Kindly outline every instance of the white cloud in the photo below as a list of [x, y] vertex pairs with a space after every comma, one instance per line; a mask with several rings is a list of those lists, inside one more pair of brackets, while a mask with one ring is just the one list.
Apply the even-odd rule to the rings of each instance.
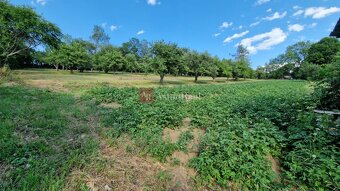
[[332, 7], [328, 8], [324, 7], [310, 7], [305, 10], [304, 15], [306, 17], [311, 17], [315, 19], [318, 19], [323, 18], [332, 14], [340, 12], [340, 8], [336, 7]]
[[260, 5], [270, 2], [270, 0], [257, 0], [256, 4], [259, 5]]
[[300, 6], [295, 5], [293, 8], [295, 10], [300, 9]]
[[110, 27], [111, 32], [112, 31], [118, 30], [118, 26], [112, 25]]
[[239, 29], [243, 29], [243, 25], [241, 25], [237, 28]]
[[271, 12], [272, 10], [270, 7], [269, 10], [268, 8], [266, 12]]
[[299, 24], [294, 24], [292, 25], [288, 25], [288, 30], [291, 31], [299, 32], [303, 30], [304, 30], [304, 26]]
[[106, 22], [105, 22], [101, 24], [101, 27], [106, 28], [107, 24]]
[[233, 25], [233, 23], [231, 22], [223, 22], [221, 26], [219, 27], [222, 29], [227, 28]]
[[36, 3], [42, 5], [42, 6], [46, 5], [47, 1], [48, 0], [36, 0]]
[[221, 35], [221, 33], [217, 33], [213, 34], [213, 37], [217, 37]]
[[257, 22], [253, 22], [255, 23], [250, 24], [250, 27], [253, 27], [258, 25], [262, 22], [259, 21]]
[[287, 14], [286, 10], [285, 13], [284, 11], [281, 15], [279, 12], [276, 12], [270, 16], [264, 18], [262, 19], [267, 20], [271, 21], [276, 19], [280, 19], [284, 18]]
[[141, 30], [137, 32], [137, 35], [141, 35], [145, 33], [145, 31], [143, 30]]
[[[270, 49], [276, 45], [277, 45], [285, 41], [287, 37], [287, 34], [283, 32], [280, 28], [275, 28], [270, 31], [270, 32], [259, 34], [249, 38], [243, 39], [240, 44], [244, 46], [248, 49], [251, 54], [255, 54], [257, 51], [262, 50], [266, 50]], [[257, 42], [257, 44], [255, 45], [253, 44]]]
[[157, 1], [159, 0], [147, 0], [147, 2], [148, 4], [153, 6], [161, 3]]
[[317, 26], [317, 23], [313, 22], [315, 23], [313, 23], [307, 26], [310, 28], [313, 28]]
[[293, 15], [293, 16], [297, 16], [303, 14], [305, 12], [303, 10], [300, 10], [296, 11]]
[[250, 32], [248, 31], [244, 31], [246, 32], [238, 33], [237, 33], [231, 36], [227, 37], [224, 41], [224, 43], [228, 43], [235, 39], [240, 38], [244, 36]]

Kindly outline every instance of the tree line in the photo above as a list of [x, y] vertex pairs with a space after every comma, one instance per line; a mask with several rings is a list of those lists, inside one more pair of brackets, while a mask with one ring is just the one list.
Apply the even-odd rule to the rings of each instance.
[[310, 80], [315, 80], [322, 79], [325, 72], [330, 65], [330, 64], [335, 63], [338, 56], [340, 56], [340, 42], [336, 38], [326, 37], [315, 43], [308, 41], [304, 41], [298, 42], [290, 46], [288, 46], [285, 52], [270, 60], [269, 63], [262, 67], [256, 69], [257, 78], [264, 79], [279, 79], [288, 78]]
[[[124, 72], [157, 73], [160, 77], [162, 83], [166, 75], [185, 76], [193, 76], [196, 82], [200, 76], [211, 76], [214, 81], [218, 77], [224, 77], [237, 79], [242, 78], [250, 78], [254, 76], [254, 72], [250, 67], [250, 63], [247, 49], [240, 45], [237, 50], [234, 59], [220, 59], [216, 56], [212, 56], [207, 52], [200, 52], [179, 46], [175, 43], [162, 41], [150, 42], [133, 38], [119, 46], [115, 46], [110, 43], [110, 39], [101, 26], [94, 26], [92, 34], [88, 40], [80, 39], [74, 39], [68, 35], [64, 35], [57, 26], [44, 19], [31, 8], [24, 6], [15, 6], [6, 1], [0, 0], [1, 17], [0, 22], [2, 28], [0, 37], [1, 45], [0, 66], [7, 64], [11, 67], [15, 67], [32, 64], [36, 66], [48, 65], [55, 67], [56, 70], [63, 69], [68, 69], [73, 73], [75, 69], [82, 73], [86, 70], [98, 70], [106, 73], [113, 72]], [[46, 48], [42, 51], [36, 51], [36, 48], [43, 45]]]
[[102, 71], [106, 73], [112, 72], [153, 73], [157, 73], [160, 77], [161, 84], [165, 76], [169, 74], [177, 76], [193, 76], [196, 82], [200, 76], [210, 76], [214, 80], [218, 77], [224, 77], [237, 79], [240, 78], [247, 78], [252, 77], [252, 71], [248, 57], [248, 50], [241, 45], [237, 49], [235, 59], [220, 59], [216, 56], [212, 56], [207, 52], [198, 52], [187, 48], [183, 48], [174, 43], [162, 41], [150, 42], [133, 38], [119, 46], [112, 45], [109, 41], [110, 39], [102, 27], [95, 25], [90, 40], [76, 39], [72, 39], [69, 35], [62, 38], [60, 45], [56, 48], [50, 48], [45, 51], [37, 52], [35, 56], [37, 63], [41, 65], [46, 64], [54, 66], [56, 70], [61, 69], [69, 69], [72, 73], [75, 68], [81, 72], [88, 70], [95, 70]]

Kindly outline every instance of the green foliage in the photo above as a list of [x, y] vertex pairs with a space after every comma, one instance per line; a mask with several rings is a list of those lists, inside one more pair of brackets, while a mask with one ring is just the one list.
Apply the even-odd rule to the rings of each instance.
[[250, 66], [249, 57], [248, 59], [249, 51], [244, 46], [240, 45], [239, 45], [235, 56], [235, 60], [236, 61], [232, 62], [232, 74], [234, 79], [237, 80], [241, 77], [245, 78], [251, 76], [249, 75], [251, 70]]
[[296, 77], [300, 79], [311, 80], [318, 78], [318, 73], [320, 69], [320, 67], [319, 65], [311, 64], [307, 62], [306, 62], [304, 63], [303, 63], [297, 72]]
[[[125, 88], [121, 89], [108, 87], [92, 90], [88, 96], [96, 99], [98, 103], [105, 103], [116, 102], [123, 104], [121, 108], [108, 110], [102, 113], [104, 126], [111, 127], [109, 133], [113, 139], [125, 134], [129, 134], [141, 149], [143, 154], [148, 154], [163, 162], [168, 160], [174, 151], [186, 151], [187, 144], [191, 141], [193, 137], [189, 130], [181, 133], [179, 140], [175, 143], [163, 138], [163, 130], [167, 127], [176, 129], [181, 126], [182, 120], [186, 117], [190, 117], [192, 126], [196, 128], [206, 128], [206, 133], [200, 143], [198, 157], [193, 159], [191, 165], [201, 174], [197, 178], [205, 184], [217, 183], [226, 188], [230, 182], [235, 183], [241, 190], [279, 190], [284, 187], [301, 186], [301, 189], [313, 188], [329, 188], [337, 186], [335, 182], [338, 163], [334, 160], [338, 154], [333, 152], [334, 148], [331, 144], [332, 139], [325, 137], [329, 141], [323, 142], [325, 138], [324, 134], [320, 134], [319, 140], [322, 144], [324, 159], [322, 163], [312, 164], [316, 168], [303, 168], [306, 160], [297, 161], [295, 157], [299, 158], [299, 153], [308, 152], [304, 149], [314, 145], [307, 142], [295, 142], [291, 136], [299, 132], [300, 126], [296, 126], [302, 117], [308, 115], [309, 109], [315, 107], [309, 96], [310, 90], [306, 87], [307, 83], [300, 81], [265, 81], [263, 82], [222, 85], [179, 86], [172, 88], [158, 88], [154, 90], [155, 102], [146, 104], [139, 103], [138, 89], [132, 88]], [[272, 170], [268, 156], [280, 159], [284, 165], [280, 168], [284, 173], [280, 175], [280, 179], [285, 180], [280, 183], [276, 181], [279, 177]], [[164, 95], [174, 96], [182, 94], [199, 95], [199, 99], [188, 101], [177, 99], [164, 99]], [[318, 171], [318, 169], [326, 169], [333, 174], [325, 176], [324, 170]], [[309, 173], [314, 173], [314, 175], [309, 178]], [[305, 136], [302, 130], [300, 136]], [[324, 152], [329, 148], [330, 152]], [[324, 182], [327, 186], [321, 186]]]
[[8, 64], [8, 60], [21, 54], [28, 54], [36, 47], [40, 45], [45, 45], [53, 47], [57, 47], [60, 41], [61, 33], [58, 27], [44, 19], [39, 15], [31, 8], [23, 6], [15, 6], [11, 4], [6, 1], [0, 1], [0, 25], [1, 29], [0, 34], [0, 66], [4, 64]]
[[237, 184], [243, 190], [271, 190], [273, 187], [275, 175], [270, 166], [271, 166], [266, 156], [272, 155], [277, 156], [280, 152], [281, 144], [283, 137], [278, 130], [268, 122], [254, 123], [246, 119], [230, 118], [224, 122], [224, 126], [214, 126], [207, 129], [207, 133], [200, 145], [200, 156], [192, 160], [191, 165], [196, 168], [204, 181], [210, 182], [214, 180], [219, 184], [225, 186], [231, 181]]
[[284, 164], [286, 169], [285, 173], [287, 178], [297, 185], [300, 185], [301, 190], [335, 190], [340, 187], [340, 176], [339, 159], [340, 155], [339, 148], [337, 144], [339, 137], [339, 128], [334, 128], [336, 125], [331, 118], [318, 116], [312, 113], [299, 114], [297, 121], [288, 129], [288, 143], [291, 148], [284, 153]]
[[306, 61], [310, 63], [319, 65], [328, 64], [334, 62], [334, 58], [338, 51], [339, 53], [340, 49], [340, 42], [335, 38], [326, 37], [326, 38], [321, 39], [320, 41], [312, 45], [308, 51], [308, 55], [306, 59]]
[[181, 57], [183, 54], [182, 50], [176, 45], [178, 44], [170, 43], [166, 43], [163, 41], [159, 41], [154, 43], [152, 48], [152, 52], [155, 58], [154, 64], [154, 68], [155, 72], [159, 74], [161, 79], [161, 84], [163, 81], [163, 79], [166, 74], [169, 73], [177, 74], [178, 73], [178, 69], [181, 62]]
[[21, 86], [14, 86], [12, 87], [0, 87], [0, 163], [2, 167], [0, 178], [0, 190], [63, 190], [68, 175], [74, 167], [85, 164], [88, 159], [87, 157], [96, 152], [98, 145], [95, 140], [91, 138], [91, 134], [89, 127], [87, 127], [87, 117], [94, 112], [94, 106], [79, 108], [72, 96], [57, 94], [41, 90], [25, 88]]
[[308, 55], [308, 52], [312, 44], [310, 41], [300, 41], [302, 42], [298, 42], [292, 45], [287, 47], [285, 55], [286, 59], [287, 62], [296, 66], [301, 66], [304, 62], [306, 59]]
[[[115, 72], [119, 70], [126, 64], [126, 60], [118, 49], [112, 46], [105, 46], [97, 53], [96, 58], [99, 64], [96, 66], [99, 68], [103, 70], [104, 70], [105, 73], [108, 73], [108, 71], [112, 71]], [[134, 63], [129, 63], [132, 64]]]
[[315, 95], [317, 102], [318, 100], [318, 107], [325, 109], [336, 110], [340, 110], [340, 101], [339, 103], [340, 97], [340, 60], [339, 58], [336, 62], [322, 66], [320, 70], [319, 71], [318, 76], [321, 80], [317, 83], [315, 90], [314, 97]]
[[95, 52], [98, 52], [101, 48], [101, 47], [109, 44], [109, 40], [110, 40], [109, 36], [106, 34], [102, 26], [95, 25], [93, 29], [92, 34], [90, 38], [93, 42], [95, 46]]
[[177, 142], [178, 149], [182, 151], [187, 151], [187, 147], [188, 143], [194, 139], [194, 137], [190, 130], [186, 131], [185, 131], [181, 133]]

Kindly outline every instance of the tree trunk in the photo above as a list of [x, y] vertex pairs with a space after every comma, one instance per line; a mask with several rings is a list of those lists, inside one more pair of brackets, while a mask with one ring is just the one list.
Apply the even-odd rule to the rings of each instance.
[[70, 69], [70, 73], [73, 74], [74, 72], [72, 66]]
[[195, 83], [197, 83], [198, 79], [198, 75], [196, 73], [195, 78]]
[[163, 84], [164, 80], [164, 75], [160, 75], [160, 84]]
[[55, 66], [57, 72], [59, 69], [59, 65], [57, 64]]
[[62, 66], [62, 70], [65, 70], [65, 66], [63, 64]]

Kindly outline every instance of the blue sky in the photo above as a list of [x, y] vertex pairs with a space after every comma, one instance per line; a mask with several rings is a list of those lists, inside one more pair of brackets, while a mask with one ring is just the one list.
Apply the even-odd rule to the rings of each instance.
[[23, 4], [31, 6], [48, 20], [58, 25], [64, 33], [69, 34], [76, 38], [88, 39], [94, 25], [102, 25], [111, 38], [111, 43], [118, 46], [134, 37], [150, 41], [163, 40], [177, 43], [181, 46], [201, 51], [207, 51], [222, 58], [230, 58], [236, 50], [236, 45], [240, 43], [246, 46], [251, 53], [251, 64], [253, 68], [263, 65], [270, 59], [283, 52], [287, 46], [302, 40], [317, 41], [323, 37], [328, 36], [340, 16], [340, 0], [240, 0], [236, 1], [230, 0], [85, 0], [11, 0], [12, 4]]

